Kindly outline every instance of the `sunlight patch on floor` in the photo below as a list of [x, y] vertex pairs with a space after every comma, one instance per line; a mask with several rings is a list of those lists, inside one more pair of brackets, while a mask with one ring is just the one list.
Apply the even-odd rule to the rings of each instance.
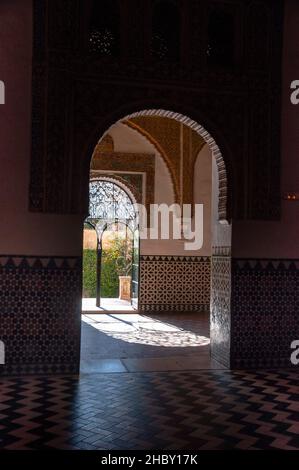
[[90, 326], [103, 333], [115, 339], [121, 340], [126, 342], [167, 348], [172, 347], [192, 347], [205, 346], [210, 344], [209, 338], [159, 320], [138, 314], [106, 314], [98, 315], [86, 314], [82, 316], [82, 320]]

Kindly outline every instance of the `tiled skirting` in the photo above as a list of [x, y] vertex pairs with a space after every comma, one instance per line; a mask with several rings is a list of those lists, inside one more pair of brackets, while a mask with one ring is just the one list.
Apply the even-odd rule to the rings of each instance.
[[[0, 256], [0, 340], [5, 343], [6, 365], [0, 365], [0, 373], [11, 374], [31, 374], [77, 373], [79, 363], [81, 294], [81, 258], [8, 256]], [[293, 367], [290, 361], [290, 343], [299, 338], [299, 260], [232, 260], [232, 272], [230, 276], [230, 257], [225, 253], [218, 253], [212, 257], [212, 303], [211, 340], [212, 355], [225, 365], [235, 368], [266, 368]], [[177, 311], [192, 312], [209, 309], [210, 298], [211, 260], [207, 257], [141, 256], [140, 271], [140, 298], [141, 310], [149, 312]], [[230, 279], [232, 296], [230, 303]]]
[[290, 260], [234, 259], [232, 265], [232, 306], [233, 312], [232, 321], [231, 364], [232, 368], [266, 368], [293, 367], [290, 360], [291, 350], [290, 345], [293, 340], [299, 340], [299, 260]]
[[0, 365], [0, 373], [8, 374], [51, 373], [74, 373], [78, 371], [80, 342], [81, 282], [81, 258], [14, 256], [0, 256], [0, 340], [5, 343], [5, 365]]
[[185, 312], [208, 311], [210, 303], [210, 284], [211, 264], [210, 257], [178, 256], [158, 256], [142, 255], [140, 261], [140, 298], [139, 307], [141, 311], [163, 312], [164, 311]]

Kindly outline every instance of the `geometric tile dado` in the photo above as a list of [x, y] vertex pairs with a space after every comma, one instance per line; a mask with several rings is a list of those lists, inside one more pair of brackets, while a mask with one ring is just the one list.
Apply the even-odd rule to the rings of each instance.
[[261, 368], [294, 367], [290, 360], [292, 341], [299, 339], [299, 259], [234, 259], [232, 265], [233, 282], [232, 299], [233, 313], [232, 322], [233, 339], [232, 346], [232, 367], [243, 368]]
[[[45, 257], [1, 255], [0, 260], [0, 340], [5, 343], [6, 365], [0, 367], [0, 373], [7, 374], [77, 373], [79, 362], [81, 298], [81, 257]], [[260, 260], [232, 259], [232, 274], [230, 276], [230, 256], [212, 256], [211, 348], [213, 356], [220, 362], [233, 368], [264, 368], [293, 367], [290, 361], [291, 342], [299, 338], [299, 260]], [[193, 312], [209, 309], [210, 299], [211, 261], [209, 257], [151, 256], [140, 256], [140, 311], [169, 311]], [[231, 315], [229, 307], [230, 278], [232, 283]], [[230, 352], [230, 363], [226, 359]]]
[[0, 339], [5, 345], [5, 365], [0, 365], [0, 374], [63, 373], [74, 373], [78, 371], [80, 338], [81, 288], [81, 259], [76, 257], [45, 257], [23, 256], [2, 256], [0, 258], [0, 312], [1, 318]]
[[140, 310], [145, 311], [183, 311], [187, 312], [208, 311], [210, 302], [210, 257], [182, 256], [168, 256], [149, 255], [140, 257]]

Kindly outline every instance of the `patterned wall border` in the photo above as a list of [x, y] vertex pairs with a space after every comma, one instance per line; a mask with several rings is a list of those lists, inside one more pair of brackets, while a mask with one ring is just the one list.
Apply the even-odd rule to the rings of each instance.
[[212, 249], [212, 255], [215, 256], [231, 256], [231, 246], [213, 246]]
[[15, 269], [13, 268], [26, 269], [81, 269], [81, 257], [48, 256], [44, 256], [22, 255], [0, 255], [0, 268], [7, 268]]
[[44, 374], [79, 373], [81, 316], [81, 286], [82, 266], [80, 257], [42, 256], [0, 255], [0, 338], [5, 344], [6, 365], [0, 366], [0, 374], [10, 375], [27, 374]]
[[140, 261], [167, 261], [196, 262], [210, 262], [210, 256], [188, 256], [168, 255], [140, 255]]
[[299, 270], [299, 259], [282, 259], [276, 258], [278, 259], [262, 258], [255, 259], [247, 258], [239, 258], [241, 259], [234, 258], [234, 265], [241, 269], [248, 268], [253, 270], [260, 269], [272, 269], [276, 271], [280, 269], [287, 270]]
[[211, 258], [204, 256], [186, 256], [164, 255], [142, 255], [140, 258], [140, 294], [139, 307], [141, 311], [152, 312], [190, 312], [209, 311], [210, 301], [210, 292]]

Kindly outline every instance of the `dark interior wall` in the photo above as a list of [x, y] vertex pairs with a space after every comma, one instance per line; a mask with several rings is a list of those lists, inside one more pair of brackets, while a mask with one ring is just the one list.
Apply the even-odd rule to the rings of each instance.
[[[281, 187], [279, 192], [281, 209], [281, 216], [278, 222], [273, 221], [266, 223], [266, 221], [237, 221], [234, 225], [234, 251], [236, 257], [248, 257], [253, 256], [257, 257], [294, 259], [299, 257], [299, 239], [295, 236], [298, 225], [298, 202], [287, 201], [283, 197], [289, 192], [298, 192], [299, 164], [298, 154], [299, 146], [299, 136], [298, 132], [299, 120], [299, 106], [294, 106], [290, 100], [291, 91], [289, 86], [293, 80], [298, 80], [299, 70], [298, 35], [297, 27], [299, 16], [299, 4], [294, 0], [286, 0], [284, 14], [284, 31], [282, 65], [282, 83], [281, 96], [282, 100], [281, 121], [281, 129], [276, 131], [281, 133], [281, 158], [282, 162], [280, 175], [281, 181]], [[261, 156], [260, 163], [261, 167], [265, 164]], [[257, 235], [252, 239], [253, 231]]]
[[[298, 225], [298, 201], [288, 201], [283, 198], [289, 192], [298, 192], [299, 182], [299, 161], [298, 157], [299, 143], [299, 106], [292, 105], [290, 99], [290, 85], [293, 80], [297, 80], [299, 75], [298, 33], [299, 5], [296, 0], [285, 1], [282, 76], [281, 151], [281, 188], [279, 192], [281, 203], [281, 217], [279, 221], [235, 221], [233, 229], [233, 266], [232, 270], [233, 288], [232, 307], [234, 311], [232, 318], [232, 335], [237, 339], [232, 344], [232, 366], [237, 367], [292, 367], [290, 359], [292, 341], [299, 338], [299, 254]], [[261, 158], [260, 165], [265, 164]]]
[[[151, 50], [152, 8], [155, 2], [147, 1], [120, 2], [121, 13], [119, 27], [119, 47], [105, 55], [100, 44], [99, 55], [89, 52], [88, 45], [89, 33], [85, 2], [67, 1], [63, 3], [54, 0], [50, 2], [36, 2], [35, 16], [49, 25], [48, 34], [42, 28], [36, 31], [35, 39], [33, 77], [41, 92], [34, 97], [34, 122], [30, 196], [31, 210], [49, 213], [77, 213], [86, 211], [89, 168], [89, 158], [98, 139], [111, 124], [130, 113], [145, 109], [165, 109], [183, 114], [204, 126], [216, 141], [223, 154], [228, 175], [228, 214], [234, 221], [279, 221], [281, 214], [280, 181], [280, 134], [282, 11], [283, 2], [263, 0], [251, 2], [236, 0], [229, 2], [180, 2], [182, 24], [179, 53], [175, 59], [153, 55]], [[252, 309], [251, 299], [245, 299], [242, 293], [243, 281], [234, 268], [239, 265], [238, 237], [233, 233], [233, 246], [224, 246], [220, 237], [220, 244], [214, 246], [214, 279], [211, 311], [213, 330], [213, 355], [227, 364], [238, 365], [241, 343], [243, 318], [248, 317], [247, 332], [254, 330], [254, 336], [247, 336], [248, 344], [242, 365], [251, 364], [250, 360], [264, 343], [262, 316], [266, 298], [262, 295]], [[234, 52], [227, 58], [227, 44], [223, 47], [226, 37], [221, 38], [222, 20], [233, 26]], [[243, 240], [249, 256], [253, 256], [255, 231], [250, 231], [250, 237]], [[209, 24], [215, 11], [222, 18], [218, 28], [211, 28], [214, 35], [211, 42]], [[212, 61], [207, 53], [210, 47], [216, 51]], [[251, 274], [248, 282], [255, 284], [255, 276]], [[276, 352], [273, 361], [274, 366], [279, 363]], [[233, 271], [231, 276], [231, 254], [233, 254]], [[231, 306], [230, 288], [234, 289]], [[257, 320], [261, 327], [253, 328]], [[269, 319], [272, 310], [268, 304]], [[135, 21], [136, 16], [141, 18], [140, 22]], [[43, 11], [43, 4], [49, 8]]]
[[[190, 26], [183, 44], [193, 52], [186, 55], [179, 66], [158, 63], [144, 64], [140, 58], [140, 45], [146, 48], [146, 41], [141, 41], [136, 45], [140, 24], [134, 25], [126, 38], [128, 54], [121, 60], [106, 60], [104, 68], [98, 60], [86, 61], [78, 44], [82, 25], [75, 13], [82, 2], [50, 0], [50, 16], [45, 17], [44, 0], [36, 0], [34, 13], [30, 0], [2, 1], [0, 5], [1, 29], [0, 53], [1, 61], [1, 78], [6, 84], [6, 105], [1, 105], [0, 124], [1, 152], [0, 197], [1, 223], [0, 246], [0, 339], [6, 343], [7, 362], [4, 372], [45, 372], [74, 371], [78, 368], [80, 325], [79, 321], [81, 229], [86, 179], [88, 174], [88, 153], [101, 134], [118, 119], [141, 108], [162, 107], [183, 113], [203, 124], [210, 131], [226, 157], [234, 203], [231, 208], [233, 219], [233, 255], [231, 329], [230, 333], [231, 363], [233, 367], [289, 366], [289, 341], [299, 336], [298, 315], [298, 245], [294, 238], [296, 227], [296, 203], [282, 202], [278, 179], [280, 164], [280, 75], [281, 67], [279, 45], [281, 27], [278, 13], [270, 14], [272, 28], [268, 32], [271, 38], [270, 74], [249, 60], [244, 51], [243, 68], [238, 67], [234, 74], [220, 74], [204, 70], [202, 55], [198, 52], [202, 39], [195, 37], [199, 29]], [[299, 7], [296, 1], [285, 1], [285, 30], [283, 72], [282, 159], [282, 190], [294, 190], [298, 181], [297, 135], [299, 112], [289, 104], [289, 80], [298, 78], [296, 44]], [[33, 72], [33, 129], [31, 134], [31, 73], [33, 12], [37, 20], [35, 34]], [[194, 1], [188, 22], [196, 14], [200, 2]], [[236, 2], [242, 18], [246, 18], [243, 2]], [[277, 2], [259, 2], [275, 10]], [[49, 23], [49, 39], [44, 36], [46, 18]], [[136, 76], [136, 62], [141, 65]], [[256, 37], [252, 31], [247, 38]]]
[[80, 325], [79, 317], [80, 285], [80, 260], [82, 229], [82, 217], [41, 214], [35, 214], [29, 211], [28, 195], [30, 180], [31, 136], [31, 113], [32, 39], [33, 17], [32, 0], [2, 0], [0, 4], [0, 19], [1, 23], [0, 42], [0, 78], [5, 84], [6, 97], [5, 104], [0, 106], [0, 214], [1, 218], [0, 245], [0, 340], [5, 343], [6, 365], [0, 367], [0, 372], [15, 373], [75, 372], [78, 368]]
[[79, 255], [81, 247], [81, 233], [76, 230], [83, 217], [64, 215], [63, 219], [55, 214], [35, 214], [29, 211], [29, 203], [28, 196], [30, 181], [31, 138], [31, 116], [32, 98], [31, 93], [32, 67], [33, 16], [32, 0], [2, 0], [0, 4], [1, 29], [0, 58], [1, 62], [0, 79], [5, 83], [6, 97], [6, 105], [1, 105], [0, 124], [1, 157], [0, 190], [1, 229], [0, 238], [1, 254], [55, 255]]
[[[28, 163], [30, 157], [31, 105], [31, 82], [32, 32], [32, 13], [30, 1], [15, 0], [11, 2], [7, 0], [0, 3], [1, 27], [1, 42], [0, 47], [1, 69], [1, 80], [5, 82], [6, 94], [6, 105], [1, 105], [0, 122], [1, 156], [1, 171], [0, 175], [1, 197], [0, 201], [1, 207], [1, 252], [5, 244], [8, 232], [3, 233], [13, 220], [8, 218], [12, 213], [16, 219], [16, 214], [21, 214], [27, 211], [28, 203], [26, 196], [28, 189], [30, 175]], [[12, 229], [11, 237], [15, 236]]]

